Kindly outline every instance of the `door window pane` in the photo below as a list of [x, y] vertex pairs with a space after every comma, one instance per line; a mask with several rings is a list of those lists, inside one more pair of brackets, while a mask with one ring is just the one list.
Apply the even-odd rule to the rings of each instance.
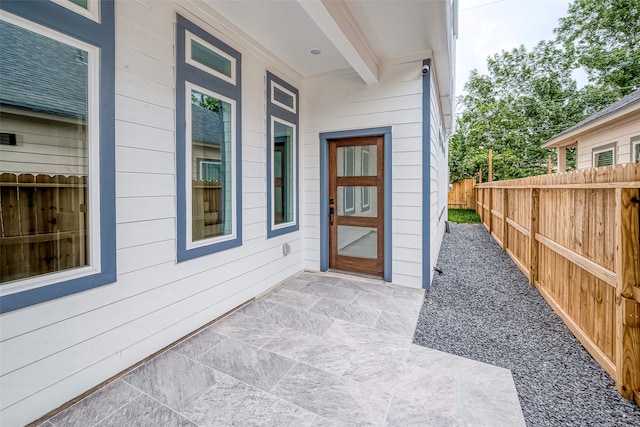
[[338, 195], [337, 202], [337, 212], [339, 216], [352, 216], [373, 218], [377, 217], [377, 186], [337, 186]]
[[0, 150], [0, 284], [20, 279], [73, 269], [90, 265], [89, 248], [90, 219], [88, 182], [90, 173], [88, 157], [89, 153], [88, 124], [89, 98], [89, 52], [4, 21], [0, 21], [0, 132], [3, 136]]
[[273, 216], [275, 225], [292, 222], [294, 221], [294, 196], [295, 174], [295, 151], [294, 128], [290, 125], [286, 124], [274, 119], [272, 128], [273, 138], [273, 189], [272, 196]]
[[192, 136], [191, 147], [192, 169], [192, 241], [218, 237], [232, 234], [233, 218], [232, 155], [232, 139], [231, 135], [232, 107], [230, 103], [202, 93], [192, 89], [191, 94], [191, 122]]
[[337, 231], [337, 239], [338, 255], [370, 259], [377, 259], [377, 229], [368, 227], [346, 226], [339, 225]]
[[370, 145], [368, 146], [349, 146], [337, 148], [337, 177], [364, 176], [377, 176], [377, 145]]

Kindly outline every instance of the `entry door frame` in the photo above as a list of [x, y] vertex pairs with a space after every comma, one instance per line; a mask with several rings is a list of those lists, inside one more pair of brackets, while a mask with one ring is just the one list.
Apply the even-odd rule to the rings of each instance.
[[333, 140], [371, 136], [383, 136], [384, 140], [384, 265], [383, 277], [386, 282], [392, 281], [392, 183], [392, 127], [379, 127], [373, 128], [320, 133], [320, 237], [320, 271], [327, 271], [329, 267], [329, 178], [329, 142]]

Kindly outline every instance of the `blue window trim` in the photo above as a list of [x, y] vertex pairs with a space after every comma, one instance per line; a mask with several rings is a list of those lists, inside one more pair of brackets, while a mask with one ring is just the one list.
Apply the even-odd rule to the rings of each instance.
[[115, 169], [115, 40], [114, 29], [115, 17], [113, 0], [100, 0], [100, 23], [96, 22], [53, 2], [29, 2], [17, 0], [1, 0], [0, 9], [100, 48], [100, 84], [99, 151], [100, 173], [99, 179], [100, 191], [100, 232], [99, 241], [101, 253], [100, 272], [15, 293], [0, 297], [0, 313], [4, 313], [115, 282], [116, 278]]
[[[297, 89], [271, 73], [267, 71], [267, 146], [267, 238], [271, 238], [299, 230], [299, 155], [299, 127], [297, 109], [299, 105], [299, 93]], [[271, 141], [272, 137], [271, 120], [272, 117], [286, 121], [296, 125], [295, 143], [296, 145], [295, 170], [296, 176], [294, 193], [296, 194], [295, 211], [295, 219], [294, 224], [286, 227], [272, 228], [272, 191], [273, 173], [271, 160], [272, 156], [272, 145]], [[292, 92], [295, 96], [296, 114], [272, 102], [272, 82]]]
[[422, 177], [423, 181], [422, 188], [422, 250], [422, 288], [429, 291], [431, 283], [431, 227], [430, 209], [431, 203], [431, 96], [431, 63], [430, 59], [425, 59], [422, 66], [428, 66], [428, 72], [423, 74], [422, 80], [423, 86], [422, 109]]
[[[210, 254], [242, 245], [242, 143], [241, 75], [241, 54], [237, 51], [202, 29], [181, 16], [177, 14], [176, 33], [176, 151], [177, 191], [177, 261], [181, 262]], [[235, 170], [233, 174], [236, 184], [236, 205], [234, 206], [233, 219], [236, 223], [236, 238], [212, 243], [208, 245], [187, 249], [186, 223], [192, 219], [187, 217], [186, 210], [186, 161], [185, 157], [187, 140], [186, 135], [186, 113], [185, 108], [186, 86], [187, 82], [203, 87], [235, 101], [236, 105], [235, 117], [236, 127], [236, 147]], [[186, 30], [234, 58], [236, 62], [236, 69], [235, 84], [223, 80], [203, 70], [186, 63], [185, 52]]]
[[384, 281], [392, 282], [392, 127], [386, 127], [374, 128], [320, 133], [320, 255], [320, 271], [327, 271], [329, 267], [329, 230], [328, 217], [329, 207], [328, 203], [329, 191], [329, 141], [337, 139], [371, 136], [384, 136]]

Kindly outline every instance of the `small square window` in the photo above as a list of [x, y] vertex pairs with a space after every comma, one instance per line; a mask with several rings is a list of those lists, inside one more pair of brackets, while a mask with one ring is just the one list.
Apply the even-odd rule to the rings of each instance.
[[593, 167], [602, 167], [606, 166], [615, 165], [615, 152], [614, 147], [608, 147], [608, 148], [593, 150]]
[[186, 38], [186, 63], [187, 63], [226, 81], [235, 85], [235, 59], [231, 56], [187, 31]]

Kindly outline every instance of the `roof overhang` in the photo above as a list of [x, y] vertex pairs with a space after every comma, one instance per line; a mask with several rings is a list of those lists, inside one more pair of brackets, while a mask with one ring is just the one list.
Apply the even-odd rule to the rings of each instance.
[[[381, 71], [387, 65], [430, 58], [440, 97], [441, 109], [447, 130], [451, 131], [454, 96], [453, 64], [454, 64], [457, 10], [457, 1], [452, 0], [215, 0], [204, 0], [220, 15], [278, 57], [304, 79], [313, 76], [352, 69], [366, 85], [379, 84]], [[314, 48], [322, 51], [322, 55], [313, 55], [309, 52]]]
[[609, 114], [604, 115], [594, 120], [588, 122], [581, 126], [578, 126], [560, 134], [543, 143], [541, 147], [549, 149], [554, 148], [571, 146], [576, 144], [578, 139], [589, 132], [604, 126], [612, 124], [629, 116], [635, 113], [640, 113], [640, 103], [635, 103], [623, 108], [615, 111]]

